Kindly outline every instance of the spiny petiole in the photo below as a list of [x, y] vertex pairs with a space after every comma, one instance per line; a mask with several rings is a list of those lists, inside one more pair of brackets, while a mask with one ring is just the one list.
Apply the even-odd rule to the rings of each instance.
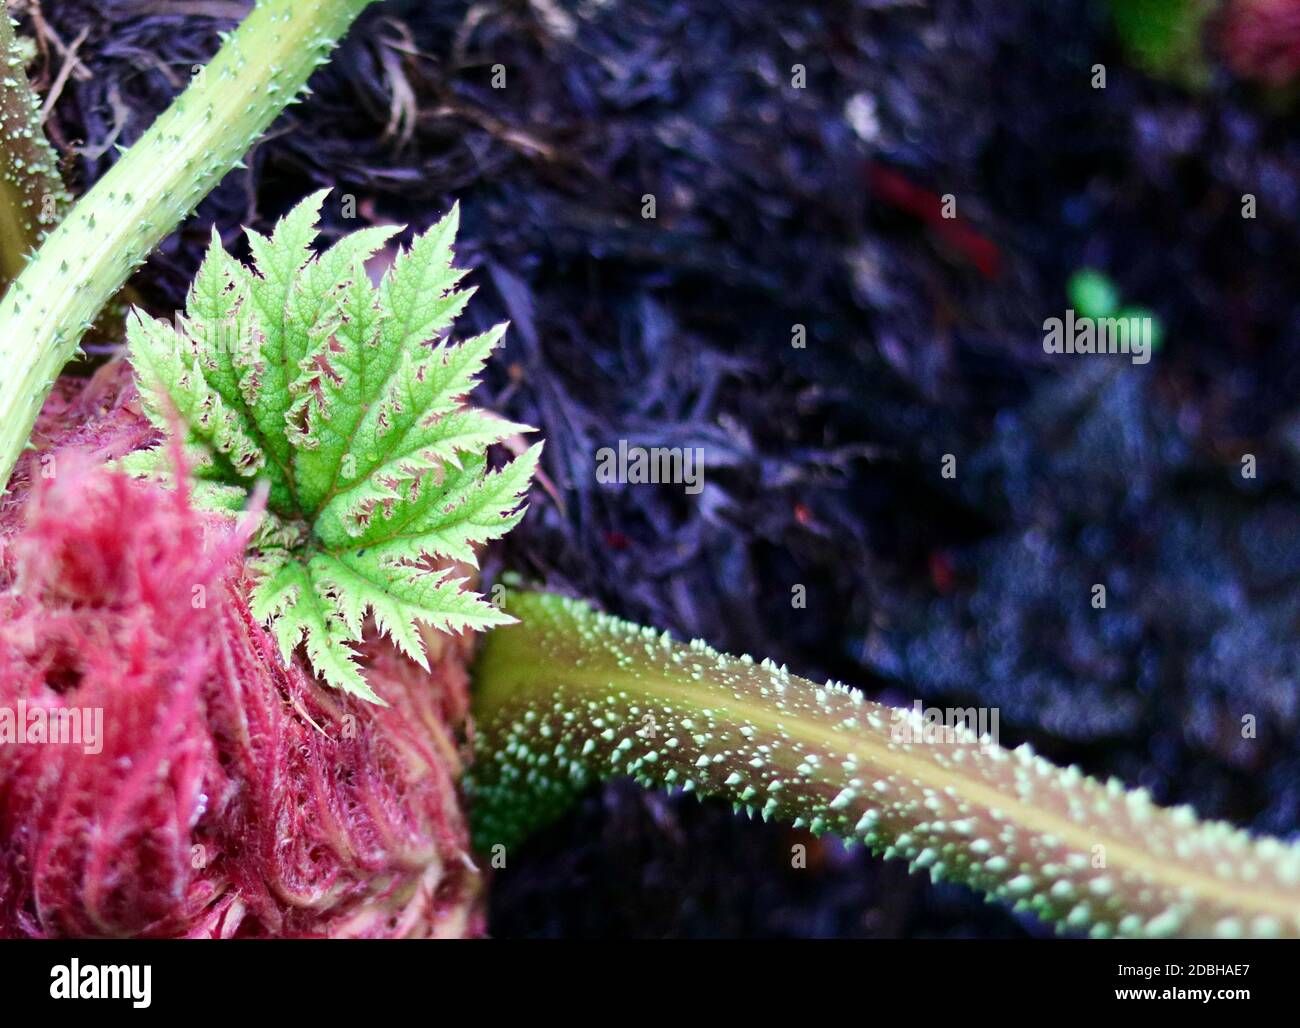
[[579, 790], [601, 778], [629, 775], [646, 785], [663, 785], [729, 800], [750, 812], [863, 842], [878, 854], [905, 859], [934, 878], [956, 880], [1066, 928], [1106, 936], [1300, 936], [1300, 848], [1271, 838], [1255, 838], [1225, 823], [1199, 821], [1189, 808], [1162, 809], [1145, 793], [1054, 766], [1024, 746], [1011, 751], [959, 728], [936, 739], [925, 735], [911, 713], [867, 700], [857, 691], [834, 683], [818, 686], [766, 661], [722, 655], [699, 642], [684, 645], [561, 596], [523, 592], [509, 594], [505, 608], [522, 623], [492, 632], [475, 669], [476, 762], [470, 784], [478, 846], [512, 845], [533, 828], [559, 814]]

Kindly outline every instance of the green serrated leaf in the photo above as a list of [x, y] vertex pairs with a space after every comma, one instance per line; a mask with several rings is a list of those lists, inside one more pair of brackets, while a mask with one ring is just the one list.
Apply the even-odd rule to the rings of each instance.
[[319, 234], [316, 227], [326, 192], [317, 192], [302, 202], [280, 222], [270, 239], [250, 230], [247, 234], [256, 265], [256, 273], [243, 271], [259, 330], [257, 351], [249, 356], [243, 375], [248, 381], [245, 393], [269, 455], [282, 466], [288, 466], [293, 455], [286, 427], [286, 416], [293, 401], [292, 385], [300, 378], [300, 364], [308, 353], [312, 327], [293, 318], [289, 304], [296, 290], [308, 288], [311, 276], [304, 273], [312, 256], [312, 246]]
[[385, 343], [389, 346], [403, 347], [424, 342], [451, 325], [469, 300], [473, 290], [456, 291], [455, 287], [466, 274], [464, 270], [454, 268], [452, 247], [459, 224], [459, 204], [451, 212], [415, 241], [409, 251], [399, 256], [381, 287], [382, 302], [387, 315], [384, 330]]
[[444, 463], [459, 467], [461, 454], [483, 453], [487, 447], [529, 429], [478, 411], [457, 409], [463, 397], [477, 384], [475, 377], [489, 354], [504, 336], [504, 325], [458, 345], [417, 354], [404, 350], [388, 383], [365, 406], [352, 435], [353, 467], [335, 482], [328, 500], [353, 527], [365, 520], [379, 503], [401, 499], [400, 486], [417, 481]]
[[155, 424], [165, 429], [169, 427], [173, 418], [180, 418], [189, 430], [189, 442], [205, 443], [214, 454], [222, 455], [241, 477], [255, 476], [265, 463], [265, 458], [254, 436], [253, 430], [239, 410], [231, 407], [205, 377], [192, 342], [166, 323], [134, 311], [128, 321], [128, 342], [131, 359], [139, 374], [145, 411]]
[[[224, 484], [228, 473], [217, 465], [210, 450], [200, 445], [192, 445], [184, 448], [183, 453], [191, 479], [190, 488], [193, 502], [201, 508], [237, 514], [245, 509], [248, 495], [244, 487]], [[148, 450], [135, 451], [116, 463], [126, 473], [171, 488], [175, 488], [175, 462], [170, 448], [164, 446]]]
[[466, 460], [460, 468], [443, 465], [444, 480], [439, 484], [408, 483], [397, 501], [375, 508], [369, 521], [358, 529], [335, 508], [327, 508], [317, 523], [318, 536], [330, 547], [338, 551], [359, 550], [391, 567], [411, 558], [444, 557], [471, 564], [477, 563], [474, 547], [503, 536], [522, 519], [524, 511], [517, 508], [532, 479], [541, 450], [539, 443], [498, 472], [484, 474], [485, 460], [479, 456]]
[[305, 561], [286, 551], [278, 551], [264, 569], [266, 576], [254, 587], [253, 610], [255, 615], [267, 621], [278, 641], [285, 659], [289, 661], [299, 644], [305, 643], [308, 656], [315, 670], [335, 686], [383, 706], [383, 701], [372, 691], [361, 674], [356, 655], [350, 644], [358, 639], [360, 623], [350, 623], [342, 606], [349, 602], [332, 594], [330, 579], [317, 577], [318, 570], [315, 560]]
[[[318, 256], [313, 250], [324, 193], [300, 203], [268, 237], [249, 232], [255, 267], [247, 269], [224, 252], [215, 234], [177, 328], [136, 315], [128, 332], [146, 411], [164, 431], [183, 430], [186, 458], [195, 475], [194, 498], [205, 507], [230, 513], [244, 509], [259, 480], [269, 484], [268, 508], [254, 539], [252, 612], [272, 630], [287, 661], [302, 647], [310, 666], [330, 685], [380, 703], [366, 682], [356, 648], [370, 622], [410, 658], [427, 667], [420, 625], [443, 631], [481, 630], [510, 622], [509, 617], [468, 589], [453, 568], [477, 563], [475, 548], [499, 537], [519, 522], [540, 452], [540, 444], [497, 471], [488, 472], [487, 449], [529, 429], [465, 405], [486, 362], [505, 334], [503, 325], [458, 344], [439, 339], [473, 292], [456, 288], [466, 272], [452, 265], [458, 215], [455, 209], [396, 258], [378, 287], [371, 283], [365, 264], [399, 230], [382, 226], [351, 234]], [[170, 450], [165, 445], [122, 462], [133, 474], [171, 483]]]
[[424, 645], [419, 636], [418, 626], [420, 622], [442, 631], [480, 630], [513, 622], [512, 618], [474, 594], [460, 588], [465, 579], [450, 578], [451, 572], [410, 570], [394, 574], [374, 560], [354, 552], [336, 555], [322, 555], [313, 562], [313, 574], [317, 580], [332, 589], [350, 605], [340, 612], [346, 622], [358, 626], [364, 612], [356, 598], [367, 597], [379, 631], [389, 636], [406, 655], [428, 670]]

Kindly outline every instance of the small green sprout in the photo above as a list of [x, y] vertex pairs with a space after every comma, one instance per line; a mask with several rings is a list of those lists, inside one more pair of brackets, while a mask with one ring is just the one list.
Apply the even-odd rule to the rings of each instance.
[[1089, 267], [1073, 273], [1067, 285], [1067, 292], [1072, 308], [1081, 316], [1097, 320], [1116, 318], [1128, 321], [1135, 319], [1148, 320], [1151, 326], [1151, 349], [1154, 353], [1161, 349], [1164, 338], [1163, 326], [1157, 315], [1148, 308], [1132, 306], [1122, 306], [1120, 292], [1111, 279], [1103, 272]]

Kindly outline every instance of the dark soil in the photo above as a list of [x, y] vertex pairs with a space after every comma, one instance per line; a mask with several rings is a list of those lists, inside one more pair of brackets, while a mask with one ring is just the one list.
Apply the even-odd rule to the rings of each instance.
[[[1003, 742], [1031, 741], [1052, 758], [1150, 787], [1159, 799], [1284, 836], [1300, 827], [1300, 263], [1300, 122], [1284, 105], [1218, 68], [1200, 92], [1153, 80], [1127, 62], [1099, 4], [874, 1], [804, 4], [765, 0], [519, 0], [487, 5], [390, 0], [372, 10], [302, 104], [149, 263], [137, 285], [159, 314], [178, 307], [213, 221], [233, 245], [242, 222], [263, 228], [318, 184], [355, 196], [362, 219], [427, 225], [458, 198], [463, 206], [463, 256], [480, 288], [468, 318], [482, 326], [509, 316], [515, 327], [484, 399], [541, 430], [555, 496], [543, 496], [494, 561], [644, 622], [850, 682], [889, 702], [999, 706]], [[1040, 925], [837, 845], [733, 817], [729, 807], [650, 795], [616, 783], [522, 849], [495, 882], [491, 926], [496, 935], [994, 936], [1045, 933]], [[75, 188], [91, 185], [180, 88], [245, 3], [45, 0], [44, 19], [65, 44], [87, 33], [50, 125]], [[1043, 353], [1042, 320], [1064, 314], [1068, 275], [1085, 264], [1107, 270], [1128, 300], [1157, 311], [1167, 338], [1149, 365]], [[705, 448], [706, 488], [600, 485], [594, 476], [595, 451], [618, 442]], [[927, 216], [945, 193], [957, 199], [957, 223]], [[811, 845], [808, 869], [791, 868], [791, 843]], [[1257, 197], [1258, 218], [1240, 217], [1245, 193]], [[1105, 611], [1089, 604], [1096, 583], [1108, 587]], [[957, 458], [956, 479], [940, 477], [943, 454]], [[1095, 63], [1107, 65], [1106, 89], [1090, 85]], [[1257, 457], [1258, 478], [1242, 479], [1245, 453]], [[806, 66], [806, 88], [792, 87], [792, 65]], [[807, 608], [792, 607], [793, 586], [806, 586]], [[1243, 716], [1254, 716], [1258, 737], [1242, 739]], [[51, 43], [48, 82], [62, 63]]]

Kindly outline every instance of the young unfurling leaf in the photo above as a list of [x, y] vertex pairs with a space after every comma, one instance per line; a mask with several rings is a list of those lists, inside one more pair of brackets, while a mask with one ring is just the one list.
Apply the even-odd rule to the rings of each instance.
[[[253, 609], [273, 630], [287, 659], [301, 643], [314, 669], [330, 684], [379, 702], [361, 673], [352, 645], [360, 640], [367, 615], [413, 660], [426, 664], [418, 623], [449, 631], [486, 628], [513, 620], [464, 586], [451, 569], [456, 562], [475, 564], [475, 547], [506, 534], [517, 522], [540, 452], [540, 443], [497, 472], [488, 471], [487, 448], [529, 428], [464, 405], [485, 363], [504, 335], [504, 325], [455, 345], [443, 337], [473, 292], [457, 288], [465, 272], [452, 266], [458, 211], [454, 209], [399, 257], [376, 288], [364, 266], [397, 229], [363, 229], [316, 255], [317, 223], [324, 192], [300, 203], [268, 237], [249, 232], [255, 267], [247, 268], [226, 253], [215, 236], [177, 327], [134, 311], [128, 323], [129, 349], [148, 417], [167, 433], [180, 424], [194, 476], [196, 500], [215, 510], [240, 510], [260, 481], [268, 485], [267, 514], [255, 541]], [[126, 467], [141, 475], [166, 480], [172, 461], [166, 445], [128, 457]]]

